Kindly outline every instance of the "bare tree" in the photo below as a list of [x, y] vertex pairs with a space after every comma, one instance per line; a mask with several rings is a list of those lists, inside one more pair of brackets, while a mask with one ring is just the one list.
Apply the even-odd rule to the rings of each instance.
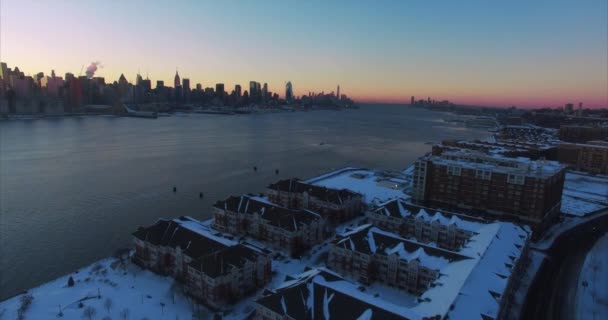
[[113, 304], [112, 300], [110, 298], [106, 298], [106, 300], [104, 302], [104, 306], [106, 309], [109, 314], [110, 312], [110, 310]]
[[123, 320], [127, 320], [129, 316], [129, 310], [128, 308], [124, 308], [120, 313], [120, 317], [121, 316]]
[[96, 314], [96, 310], [91, 306], [87, 306], [83, 311], [83, 317], [85, 317], [89, 319], [90, 320], [92, 320], [95, 314]]
[[105, 316], [105, 317], [101, 319], [103, 320], [111, 320], [113, 319], [109, 316]]

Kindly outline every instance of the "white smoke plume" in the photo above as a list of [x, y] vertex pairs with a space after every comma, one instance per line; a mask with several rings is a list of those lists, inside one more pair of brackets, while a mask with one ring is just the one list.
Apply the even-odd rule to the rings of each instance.
[[86, 73], [87, 78], [91, 79], [94, 75], [98, 68], [103, 68], [103, 67], [100, 62], [91, 62], [91, 63], [87, 68], [85, 73]]

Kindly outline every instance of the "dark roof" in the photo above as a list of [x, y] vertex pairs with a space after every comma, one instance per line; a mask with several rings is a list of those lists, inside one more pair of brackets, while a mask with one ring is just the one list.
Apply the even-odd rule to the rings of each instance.
[[[387, 232], [383, 232], [379, 229], [369, 225], [369, 226], [347, 234], [344, 236], [339, 236], [333, 242], [334, 245], [345, 249], [370, 255], [377, 254], [388, 255], [384, 250], [394, 248], [401, 244], [406, 251], [410, 252], [414, 252], [422, 248], [427, 255], [446, 259], [450, 262], [458, 261], [470, 258], [454, 252], [427, 245], [417, 242], [405, 239]], [[375, 248], [372, 248], [370, 244], [370, 236], [373, 241]], [[432, 266], [425, 266], [431, 269]]]
[[281, 180], [268, 186], [267, 188], [273, 190], [294, 193], [302, 193], [307, 192], [312, 197], [331, 203], [341, 204], [343, 200], [345, 200], [351, 197], [361, 196], [360, 194], [344, 189], [334, 189], [310, 184], [296, 178], [289, 179]]
[[256, 301], [259, 304], [279, 314], [285, 314], [284, 309], [288, 316], [295, 319], [309, 320], [316, 319], [324, 319], [324, 304], [328, 300], [328, 311], [331, 319], [358, 319], [366, 310], [371, 310], [372, 316], [368, 319], [377, 320], [406, 320], [408, 319], [390, 311], [386, 310], [350, 295], [335, 290], [316, 281], [314, 277], [321, 276], [326, 282], [345, 281], [345, 280], [330, 273], [325, 272], [321, 272], [295, 284], [281, 289]]
[[414, 216], [418, 214], [421, 210], [425, 210], [431, 218], [432, 217], [439, 213], [448, 218], [455, 216], [464, 220], [486, 224], [490, 222], [487, 220], [462, 214], [453, 213], [431, 208], [421, 206], [406, 202], [402, 199], [397, 198], [384, 203], [373, 209], [372, 212], [384, 215], [388, 213], [389, 216], [397, 218], [401, 218], [401, 212], [400, 207], [407, 211]]
[[174, 220], [170, 220], [160, 219], [153, 225], [146, 227], [141, 227], [132, 235], [141, 240], [146, 241], [158, 246], [180, 247], [188, 256], [196, 258], [209, 253], [226, 248], [226, 245], [211, 239], [201, 234], [184, 227]]
[[260, 255], [255, 251], [240, 244], [217, 251], [198, 258], [190, 263], [190, 266], [213, 278], [227, 274], [231, 271], [232, 267], [240, 268], [244, 267], [245, 263], [249, 261], [255, 262]]
[[213, 206], [219, 209], [246, 214], [259, 214], [261, 219], [265, 220], [271, 225], [290, 231], [294, 231], [304, 225], [308, 225], [314, 221], [320, 219], [320, 215], [307, 210], [291, 210], [263, 200], [259, 200], [254, 197], [248, 195], [244, 195], [239, 197], [231, 196], [225, 200], [216, 202]]

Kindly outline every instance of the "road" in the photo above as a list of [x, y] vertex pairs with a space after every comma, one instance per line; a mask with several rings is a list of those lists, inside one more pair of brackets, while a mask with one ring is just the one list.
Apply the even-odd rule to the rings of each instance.
[[522, 319], [575, 319], [576, 293], [579, 275], [587, 254], [600, 237], [608, 231], [608, 215], [591, 223], [581, 226], [559, 238], [548, 252], [548, 258], [541, 268], [529, 292], [527, 301], [522, 314]]

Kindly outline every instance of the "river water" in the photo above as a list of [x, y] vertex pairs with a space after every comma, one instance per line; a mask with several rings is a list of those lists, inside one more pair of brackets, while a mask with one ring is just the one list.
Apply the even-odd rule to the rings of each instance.
[[401, 106], [365, 105], [358, 110], [297, 112], [230, 116], [226, 115], [175, 115], [155, 120], [117, 117], [90, 117], [9, 121], [0, 121], [0, 300], [79, 268], [111, 254], [118, 248], [130, 245], [130, 234], [140, 225], [150, 224], [160, 217], [173, 217], [189, 215], [199, 218], [210, 218], [211, 205], [219, 199], [248, 192], [262, 192], [266, 185], [280, 178], [295, 177], [305, 178], [346, 166], [401, 170], [431, 149], [428, 143], [450, 138], [472, 139], [488, 136], [486, 131], [469, 129], [442, 121], [443, 114]]

